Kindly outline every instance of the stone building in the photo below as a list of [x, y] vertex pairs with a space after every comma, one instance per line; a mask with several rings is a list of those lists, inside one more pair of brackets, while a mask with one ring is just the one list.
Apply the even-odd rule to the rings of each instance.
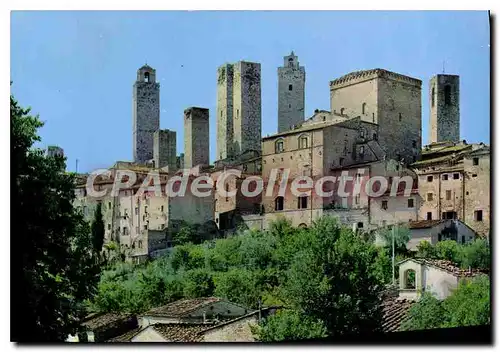
[[224, 64], [218, 68], [217, 95], [217, 148], [216, 159], [224, 159], [238, 155], [248, 150], [261, 150], [261, 73], [260, 64], [242, 61], [232, 64]]
[[209, 135], [209, 110], [205, 108], [195, 107], [190, 107], [184, 111], [184, 167], [191, 168], [197, 165], [209, 165], [210, 136]]
[[298, 57], [292, 51], [290, 55], [284, 57], [284, 66], [278, 68], [278, 133], [287, 131], [303, 123], [305, 115], [305, 68], [299, 65]]
[[457, 143], [449, 142], [434, 143], [425, 147], [422, 153], [422, 160], [410, 165], [417, 172], [419, 179], [419, 191], [423, 201], [420, 210], [420, 217], [427, 220], [444, 219], [459, 219], [483, 236], [488, 236], [490, 229], [490, 148], [483, 144], [468, 144], [463, 141]]
[[459, 76], [452, 75], [439, 74], [431, 78], [429, 84], [430, 88], [429, 92], [430, 98], [430, 134], [429, 143], [446, 142], [446, 141], [455, 142], [459, 142], [460, 138], [460, 110], [459, 106], [460, 100]]
[[155, 131], [159, 130], [160, 124], [160, 98], [159, 94], [160, 88], [160, 84], [156, 82], [156, 70], [147, 65], [145, 65], [138, 69], [136, 81], [133, 86], [133, 160], [137, 163], [144, 163], [153, 158], [153, 135]]
[[362, 120], [373, 123], [378, 125], [378, 140], [388, 159], [402, 160], [407, 164], [417, 161], [420, 155], [421, 147], [421, 80], [400, 74], [381, 69], [368, 70], [352, 72], [330, 82], [330, 90], [331, 112], [350, 118], [359, 116]]
[[161, 168], [168, 167], [169, 172], [175, 171], [177, 168], [176, 139], [176, 132], [167, 129], [163, 130], [158, 130], [154, 132], [153, 137], [153, 150], [154, 168]]
[[64, 151], [61, 147], [57, 146], [48, 146], [46, 151], [46, 155], [49, 157], [53, 157], [58, 156], [64, 157]]

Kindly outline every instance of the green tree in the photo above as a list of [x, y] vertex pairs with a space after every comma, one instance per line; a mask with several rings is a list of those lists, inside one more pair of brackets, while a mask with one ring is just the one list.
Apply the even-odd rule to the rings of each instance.
[[408, 227], [401, 225], [397, 225], [392, 229], [386, 228], [382, 229], [379, 233], [380, 236], [384, 242], [385, 246], [392, 248], [393, 234], [394, 236], [394, 241], [395, 249], [399, 252], [406, 252], [406, 246], [409, 241], [411, 237], [411, 233]]
[[304, 237], [309, 243], [297, 252], [291, 265], [287, 271], [283, 289], [284, 298], [294, 310], [303, 310], [306, 315], [324, 322], [329, 335], [334, 336], [350, 333], [359, 333], [376, 331], [380, 328], [381, 312], [381, 303], [379, 294], [384, 284], [374, 268], [378, 255], [376, 247], [369, 244], [349, 229], [342, 227], [332, 219], [322, 218], [313, 225]]
[[252, 271], [244, 269], [236, 269], [236, 268], [228, 271], [219, 273], [215, 278], [215, 295], [218, 297], [222, 297], [228, 300], [242, 305], [249, 308], [258, 308], [261, 297], [261, 290], [256, 283], [256, 277]]
[[489, 245], [486, 240], [482, 239], [477, 239], [471, 243], [462, 246], [462, 253], [461, 264], [462, 268], [469, 268], [467, 267], [475, 268], [490, 269], [491, 263], [491, 256], [490, 249]]
[[446, 240], [444, 241], [440, 241], [434, 246], [435, 251], [435, 255], [437, 259], [448, 260], [453, 262], [459, 265], [463, 257], [462, 248], [456, 241], [452, 240]]
[[447, 318], [441, 327], [453, 327], [477, 325], [485, 325], [490, 323], [490, 280], [485, 274], [472, 280], [465, 280], [461, 281], [457, 289], [448, 297], [443, 301], [443, 307], [446, 312]]
[[305, 339], [321, 338], [327, 336], [327, 331], [322, 321], [317, 319], [314, 319], [298, 311], [292, 310], [280, 310], [274, 315], [270, 316], [262, 321], [256, 329], [254, 329], [254, 333], [259, 341], [266, 342], [291, 341], [297, 341]]
[[413, 305], [409, 310], [407, 319], [402, 323], [401, 330], [418, 330], [435, 328], [439, 328], [446, 318], [446, 312], [441, 302], [429, 292], [424, 292], [418, 302]]
[[61, 157], [47, 157], [42, 150], [34, 148], [34, 143], [41, 140], [36, 131], [44, 125], [38, 117], [30, 116], [30, 109], [23, 109], [11, 94], [10, 98], [11, 130], [11, 204], [12, 212], [23, 217], [23, 221], [18, 222], [11, 238], [12, 248], [22, 248], [21, 252], [13, 257], [13, 296], [17, 297], [13, 304], [13, 320], [10, 340], [24, 342], [64, 341], [69, 334], [75, 334], [79, 326], [79, 320], [86, 314], [84, 302], [94, 294], [98, 280], [99, 270], [92, 252], [92, 243], [89, 227], [81, 215], [73, 208], [75, 180], [74, 174], [65, 173], [65, 159]]
[[194, 269], [187, 271], [184, 275], [184, 288], [183, 292], [185, 297], [190, 298], [205, 297], [209, 297], [213, 295], [215, 288], [213, 277], [211, 272], [205, 269]]
[[430, 242], [426, 241], [421, 241], [417, 246], [417, 257], [429, 259], [432, 259], [436, 257], [435, 249]]
[[91, 225], [92, 243], [95, 254], [99, 257], [101, 252], [103, 248], [104, 241], [105, 229], [104, 223], [102, 215], [102, 204], [99, 202], [96, 207], [94, 214], [94, 218]]

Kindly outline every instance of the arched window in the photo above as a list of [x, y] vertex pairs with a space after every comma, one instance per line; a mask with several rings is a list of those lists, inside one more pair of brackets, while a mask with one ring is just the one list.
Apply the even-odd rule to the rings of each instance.
[[344, 108], [341, 108], [340, 111], [340, 115], [344, 115]]
[[435, 87], [432, 88], [431, 97], [431, 106], [434, 107], [435, 103]]
[[416, 274], [415, 270], [411, 269], [409, 269], [405, 271], [404, 278], [404, 288], [407, 289], [415, 289], [416, 287]]
[[292, 83], [291, 85], [290, 83], [288, 88], [290, 92], [291, 90], [292, 92], [293, 88]]
[[362, 106], [362, 114], [365, 114], [366, 112], [366, 103], [363, 103]]
[[149, 82], [150, 77], [149, 72], [145, 72], [144, 77], [144, 82]]
[[275, 209], [276, 211], [280, 211], [283, 210], [284, 206], [284, 197], [280, 196], [275, 199]]
[[378, 139], [377, 133], [373, 133], [373, 140], [377, 141]]
[[451, 104], [451, 87], [450, 85], [446, 85], [444, 91], [444, 98], [446, 106]]
[[301, 225], [300, 223], [298, 227], [301, 228], [307, 228], [307, 225], [305, 223], [301, 223]]
[[308, 148], [308, 137], [305, 135], [301, 135], [299, 138], [299, 148]]
[[293, 58], [290, 58], [288, 59], [289, 67], [293, 67]]
[[280, 139], [275, 142], [275, 151], [276, 153], [280, 153], [284, 151], [284, 140], [282, 139]]

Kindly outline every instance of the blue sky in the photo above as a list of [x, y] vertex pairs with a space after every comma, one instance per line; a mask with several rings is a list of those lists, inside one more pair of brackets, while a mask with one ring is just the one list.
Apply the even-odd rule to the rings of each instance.
[[157, 70], [157, 79], [160, 83], [160, 127], [177, 131], [177, 152], [183, 151], [183, 112], [186, 107], [197, 106], [210, 108], [210, 152], [213, 162], [215, 155], [216, 69], [222, 63], [246, 60], [262, 63], [262, 135], [275, 133], [277, 129], [277, 67], [282, 65], [283, 57], [293, 49], [306, 69], [306, 116], [310, 116], [316, 108], [329, 110], [329, 81], [351, 71], [374, 68], [383, 68], [423, 80], [422, 109], [423, 143], [428, 143], [428, 81], [435, 73], [442, 73], [444, 60], [446, 73], [461, 75], [461, 137], [470, 142], [490, 142], [490, 41], [488, 12], [467, 12], [297, 11], [209, 12], [145, 11], [135, 12], [123, 11], [101, 12], [95, 11], [21, 12], [11, 13], [11, 68], [12, 92], [23, 106], [30, 106], [46, 124], [40, 131], [43, 146], [54, 144], [63, 147], [68, 158], [68, 170], [74, 171], [77, 158], [80, 172], [110, 166], [115, 160], [132, 160], [132, 89], [137, 69], [146, 62]]

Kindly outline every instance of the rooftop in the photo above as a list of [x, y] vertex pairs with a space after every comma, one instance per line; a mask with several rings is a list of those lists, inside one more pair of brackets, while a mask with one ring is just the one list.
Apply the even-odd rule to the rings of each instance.
[[340, 85], [356, 79], [368, 78], [370, 76], [378, 77], [382, 77], [386, 76], [403, 80], [411, 82], [418, 85], [422, 84], [421, 80], [408, 76], [393, 72], [384, 69], [378, 68], [373, 69], [354, 71], [335, 79], [330, 82], [330, 86]]
[[178, 323], [176, 324], [154, 324], [153, 329], [169, 341], [174, 342], [197, 342], [201, 341], [202, 337], [200, 333], [209, 328], [215, 324], [202, 324]]
[[116, 325], [126, 320], [133, 318], [133, 315], [128, 314], [116, 313], [106, 313], [102, 314], [93, 314], [88, 316], [81, 324], [90, 330], [94, 331]]
[[442, 223], [447, 220], [423, 220], [419, 221], [413, 221], [408, 223], [409, 228], [412, 229], [422, 229], [429, 228], [433, 227]]
[[221, 301], [221, 298], [211, 297], [205, 297], [207, 298], [185, 299], [176, 301], [166, 305], [160, 307], [154, 308], [143, 314], [146, 315], [150, 315], [166, 317], [181, 317], [185, 316], [194, 311], [207, 305]]
[[453, 275], [459, 277], [473, 277], [478, 275], [487, 274], [489, 273], [489, 269], [485, 268], [483, 269], [475, 268], [465, 269], [461, 269], [453, 262], [448, 260], [434, 259], [412, 258], [404, 260], [397, 264], [399, 264], [411, 260], [423, 265], [431, 266], [448, 272]]
[[414, 302], [410, 300], [406, 299], [394, 298], [387, 298], [382, 304], [382, 310], [383, 314], [382, 323], [382, 328], [383, 332], [395, 332], [400, 330], [401, 324], [406, 320], [409, 311], [411, 307]]

